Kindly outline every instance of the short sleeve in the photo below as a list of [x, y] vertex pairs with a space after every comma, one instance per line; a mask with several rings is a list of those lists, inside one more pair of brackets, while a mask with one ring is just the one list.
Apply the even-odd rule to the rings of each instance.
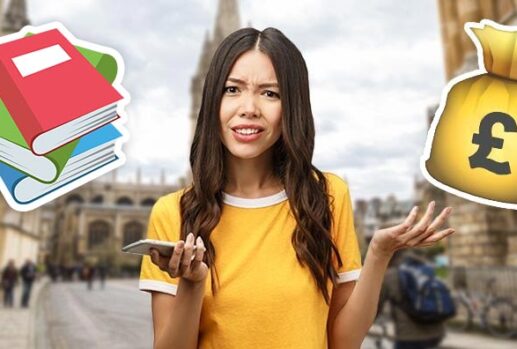
[[[158, 200], [153, 207], [150, 215], [147, 233], [147, 239], [161, 240], [166, 241], [178, 241], [181, 226], [181, 222], [179, 212], [179, 202], [175, 193], [163, 197]], [[153, 264], [149, 256], [143, 256], [141, 267], [139, 283], [139, 289], [143, 291], [155, 291], [169, 294], [176, 295], [179, 278], [172, 278], [165, 272], [159, 269], [159, 267]]]
[[342, 283], [350, 281], [354, 281], [358, 279], [360, 274], [362, 265], [361, 260], [361, 256], [357, 236], [354, 225], [354, 216], [348, 184], [341, 178], [334, 174], [328, 173], [327, 178], [329, 182], [333, 214], [334, 224], [332, 230], [333, 238], [340, 255], [343, 266], [339, 267], [336, 265], [338, 273], [338, 283]]

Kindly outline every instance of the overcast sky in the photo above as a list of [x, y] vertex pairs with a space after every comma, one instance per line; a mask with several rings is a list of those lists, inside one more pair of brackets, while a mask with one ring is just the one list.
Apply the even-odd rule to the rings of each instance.
[[[419, 159], [424, 147], [426, 132], [426, 108], [438, 101], [445, 82], [436, 0], [412, 1], [379, 1], [240, 0], [239, 5], [242, 26], [250, 24], [260, 30], [270, 26], [278, 28], [298, 46], [305, 58], [309, 69], [312, 107], [317, 130], [314, 163], [321, 170], [333, 172], [347, 179], [354, 199], [378, 196], [383, 198], [392, 193], [403, 200], [412, 197], [414, 177], [419, 174]], [[131, 137], [125, 148], [129, 161], [124, 167], [126, 172], [142, 165], [145, 177], [157, 176], [160, 168], [166, 168], [169, 180], [183, 175], [188, 167], [190, 124], [188, 118], [191, 101], [189, 91], [191, 78], [196, 69], [205, 32], [213, 28], [218, 0], [196, 0], [192, 1], [162, 0], [143, 1], [135, 0], [72, 0], [28, 0], [28, 13], [33, 26], [59, 20], [78, 38], [115, 48], [122, 54], [127, 67], [123, 84], [131, 95], [131, 104], [127, 107], [128, 127]]]

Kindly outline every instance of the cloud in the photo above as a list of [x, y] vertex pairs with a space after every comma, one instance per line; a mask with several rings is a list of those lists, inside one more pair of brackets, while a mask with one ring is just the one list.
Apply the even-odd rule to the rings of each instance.
[[[444, 81], [443, 62], [436, 4], [434, 0], [403, 2], [393, 0], [355, 1], [265, 0], [259, 1], [245, 0], [239, 2], [242, 25], [250, 23], [260, 29], [271, 26], [281, 29], [303, 53], [309, 69], [311, 88], [311, 102], [317, 131], [314, 163], [325, 170], [331, 170], [348, 178], [355, 197], [384, 196], [392, 192], [401, 197], [410, 197], [414, 174], [418, 172], [418, 159], [425, 140], [427, 106], [438, 101]], [[185, 1], [158, 0], [145, 2], [134, 0], [119, 0], [109, 1], [93, 0], [73, 1], [48, 0], [28, 2], [29, 16], [34, 25], [56, 20], [63, 22], [78, 38], [117, 48], [123, 56], [126, 64], [126, 75], [123, 83], [133, 98], [127, 109], [131, 138], [125, 149], [128, 155], [128, 169], [143, 166], [150, 172], [166, 167], [169, 176], [183, 176], [187, 170], [191, 126], [189, 118], [191, 103], [190, 88], [191, 78], [196, 70], [205, 33], [213, 30], [217, 2], [205, 0]]]

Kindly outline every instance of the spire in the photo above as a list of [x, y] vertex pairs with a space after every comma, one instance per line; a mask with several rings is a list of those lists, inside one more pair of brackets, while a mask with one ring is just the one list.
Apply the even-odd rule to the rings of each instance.
[[[218, 46], [227, 35], [237, 30], [241, 27], [239, 13], [237, 4], [237, 0], [219, 0], [214, 28], [214, 32], [210, 35], [206, 32], [198, 65], [197, 70], [192, 78], [190, 90], [192, 101], [190, 115], [190, 119], [192, 122], [192, 136], [194, 131], [201, 104], [203, 86], [206, 74], [207, 74], [212, 57]], [[186, 182], [190, 183], [192, 178], [190, 171], [188, 172]]]
[[241, 27], [238, 6], [236, 0], [219, 0], [214, 31], [214, 41], [218, 44], [227, 36], [231, 33], [237, 30]]
[[7, 10], [4, 17], [2, 27], [2, 31], [7, 34], [19, 31], [22, 28], [30, 23], [27, 17], [26, 4], [26, 0], [11, 0], [8, 5]]
[[211, 45], [209, 32], [210, 31], [206, 30], [205, 37], [203, 44], [201, 53], [198, 65], [198, 72], [201, 71], [207, 67], [210, 63], [210, 59], [212, 56], [213, 52], [211, 52]]

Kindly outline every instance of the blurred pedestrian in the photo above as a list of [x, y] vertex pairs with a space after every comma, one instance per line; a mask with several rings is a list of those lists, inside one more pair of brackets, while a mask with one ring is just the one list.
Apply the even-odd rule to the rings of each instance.
[[33, 283], [36, 277], [36, 267], [34, 263], [28, 258], [25, 263], [22, 267], [20, 272], [23, 284], [22, 294], [22, 298], [21, 307], [28, 307], [29, 304], [31, 291]]
[[94, 274], [94, 270], [93, 266], [88, 263], [83, 264], [82, 273], [83, 281], [84, 279], [87, 283], [87, 288], [88, 290], [92, 290]]
[[104, 289], [105, 285], [105, 281], [107, 274], [107, 267], [104, 263], [100, 263], [97, 268], [98, 273], [100, 282], [101, 289]]
[[444, 320], [427, 323], [416, 320], [415, 317], [410, 315], [404, 305], [405, 298], [407, 298], [405, 291], [402, 287], [400, 277], [400, 271], [402, 266], [409, 261], [425, 264], [427, 261], [424, 256], [413, 251], [401, 251], [395, 255], [390, 264], [384, 278], [379, 307], [379, 314], [385, 303], [389, 302], [391, 308], [390, 314], [394, 322], [395, 329], [394, 342], [394, 349], [418, 349], [437, 348], [445, 335], [445, 331]]
[[18, 277], [18, 272], [16, 268], [13, 260], [9, 260], [9, 261], [6, 267], [3, 271], [1, 281], [2, 288], [4, 292], [4, 307], [13, 307], [14, 301], [14, 289], [17, 283]]
[[55, 263], [49, 262], [47, 265], [47, 272], [50, 277], [52, 282], [56, 282], [58, 280], [59, 274], [59, 269], [57, 265]]

